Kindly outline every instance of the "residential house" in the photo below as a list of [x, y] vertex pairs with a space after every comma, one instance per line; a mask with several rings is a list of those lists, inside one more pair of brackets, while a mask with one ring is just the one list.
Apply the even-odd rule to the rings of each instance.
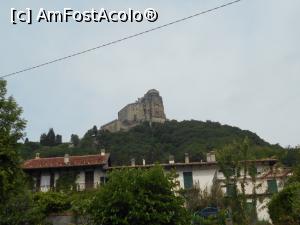
[[77, 185], [77, 190], [82, 190], [96, 187], [100, 185], [105, 182], [106, 178], [106, 170], [110, 165], [110, 161], [109, 154], [105, 153], [105, 151], [101, 151], [101, 153], [94, 155], [74, 156], [70, 156], [67, 154], [63, 157], [40, 158], [38, 153], [34, 159], [28, 160], [24, 162], [22, 166], [23, 170], [33, 178], [34, 184], [34, 189], [37, 191], [42, 191], [44, 192], [55, 188], [57, 181], [61, 175], [66, 173], [71, 172], [75, 173], [77, 177], [75, 181]]
[[[103, 149], [100, 154], [96, 155], [74, 156], [65, 155], [64, 157], [44, 158], [37, 157], [28, 161], [24, 162], [23, 167], [24, 171], [32, 176], [35, 182], [35, 190], [46, 191], [56, 187], [56, 182], [60, 175], [67, 171], [75, 171], [78, 175], [76, 181], [78, 191], [79, 190], [96, 187], [106, 182], [107, 173], [112, 170], [127, 168], [149, 168], [154, 166], [154, 164], [146, 164], [145, 160], [138, 166], [133, 158], [130, 166], [116, 166], [112, 167], [110, 162], [109, 155]], [[189, 156], [186, 152], [184, 162], [175, 162], [174, 156], [170, 156], [169, 162], [160, 164], [166, 172], [173, 170], [177, 173], [178, 188], [189, 189], [196, 185], [203, 190], [207, 188], [208, 192], [216, 181], [219, 183], [225, 195], [230, 196], [232, 187], [226, 183], [225, 177], [220, 169], [216, 160], [215, 154], [212, 152], [207, 154], [207, 161], [194, 162], [190, 162]], [[277, 159], [259, 159], [261, 160], [245, 161], [245, 163], [254, 163], [257, 174], [254, 182], [248, 174], [242, 175], [238, 183], [238, 189], [240, 190], [243, 177], [246, 181], [245, 188], [245, 192], [248, 197], [249, 204], [252, 198], [254, 189], [259, 200], [257, 206], [257, 214], [259, 220], [270, 220], [266, 205], [269, 201], [272, 194], [281, 190], [285, 181], [291, 174], [291, 170], [277, 167]]]

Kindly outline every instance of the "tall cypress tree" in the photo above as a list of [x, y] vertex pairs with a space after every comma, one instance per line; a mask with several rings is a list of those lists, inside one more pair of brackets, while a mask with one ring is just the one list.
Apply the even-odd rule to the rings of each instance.
[[53, 129], [54, 128], [50, 128], [47, 134], [47, 145], [50, 146], [54, 146], [55, 144], [55, 133]]

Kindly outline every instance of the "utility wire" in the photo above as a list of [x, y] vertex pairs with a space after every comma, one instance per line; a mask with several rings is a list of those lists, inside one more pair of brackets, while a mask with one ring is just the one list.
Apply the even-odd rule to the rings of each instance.
[[127, 36], [123, 38], [112, 41], [83, 51], [77, 52], [73, 54], [59, 58], [40, 64], [33, 66], [17, 71], [7, 74], [0, 76], [0, 79], [12, 76], [28, 71], [41, 67], [61, 61], [80, 55], [86, 53], [105, 47], [133, 38], [139, 36], [143, 35], [150, 32], [164, 28], [177, 23], [182, 22], [195, 17], [214, 11], [234, 4], [239, 2], [243, 0], [236, 0], [225, 4], [197, 13], [190, 16], [185, 17], [168, 23], [152, 28], [135, 34]]

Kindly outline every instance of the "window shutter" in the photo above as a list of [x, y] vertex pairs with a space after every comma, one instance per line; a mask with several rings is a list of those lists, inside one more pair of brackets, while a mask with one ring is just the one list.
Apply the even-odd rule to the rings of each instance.
[[193, 181], [192, 172], [183, 172], [184, 183], [184, 187], [185, 189], [189, 189], [193, 187]]
[[234, 184], [227, 184], [226, 189], [226, 194], [229, 198], [230, 197], [234, 196], [235, 188]]
[[272, 193], [277, 193], [278, 191], [277, 183], [275, 179], [271, 180], [269, 180], [267, 181], [268, 185], [268, 193], [274, 194]]

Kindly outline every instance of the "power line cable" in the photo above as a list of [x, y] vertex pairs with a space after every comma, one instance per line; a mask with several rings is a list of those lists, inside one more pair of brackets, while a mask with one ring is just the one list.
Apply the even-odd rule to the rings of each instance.
[[33, 66], [17, 71], [7, 74], [0, 76], [0, 79], [8, 77], [22, 73], [28, 71], [41, 67], [61, 61], [80, 55], [89, 52], [118, 43], [135, 37], [143, 35], [150, 32], [164, 28], [177, 23], [182, 22], [195, 17], [214, 11], [242, 1], [243, 0], [235, 0], [221, 5], [195, 14], [167, 23], [147, 30], [131, 35], [127, 36], [123, 38], [112, 41], [83, 51], [77, 52], [73, 54], [59, 58], [40, 64]]

